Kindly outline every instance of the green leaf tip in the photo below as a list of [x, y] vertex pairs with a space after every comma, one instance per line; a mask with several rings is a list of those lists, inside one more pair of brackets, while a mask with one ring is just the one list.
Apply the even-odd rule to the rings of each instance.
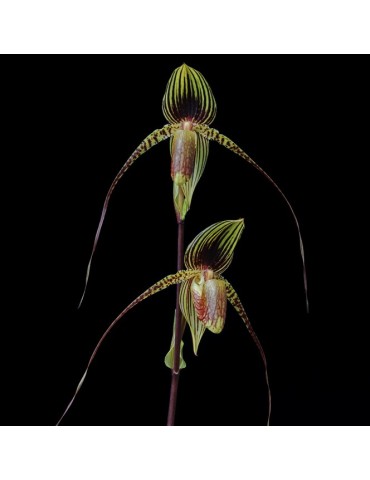
[[[165, 365], [172, 370], [174, 367], [174, 345], [172, 345], [164, 360]], [[185, 342], [181, 341], [180, 354], [180, 367], [178, 368], [182, 369], [186, 368], [186, 362], [184, 361], [183, 354], [183, 349], [184, 343]]]
[[[169, 352], [166, 355], [164, 361], [165, 365], [172, 370], [173, 368], [174, 370], [174, 357], [175, 339], [175, 335], [176, 313], [176, 309], [175, 311], [173, 327], [173, 333]], [[184, 343], [185, 342], [181, 341], [180, 348], [180, 363], [179, 368], [182, 369], [186, 367], [186, 362], [184, 361], [183, 354], [183, 349]], [[182, 316], [181, 321], [181, 335], [182, 337], [186, 324], [185, 320]]]

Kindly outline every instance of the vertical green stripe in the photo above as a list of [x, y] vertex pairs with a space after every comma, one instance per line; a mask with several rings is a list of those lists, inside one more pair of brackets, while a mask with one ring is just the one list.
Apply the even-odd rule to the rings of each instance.
[[169, 122], [174, 123], [183, 121], [190, 118], [194, 123], [203, 124], [210, 124], [214, 119], [217, 111], [216, 104], [213, 94], [207, 82], [202, 74], [194, 69], [184, 64], [173, 72], [167, 85], [162, 104], [163, 113]]
[[196, 269], [209, 268], [221, 274], [230, 265], [236, 245], [239, 240], [244, 227], [244, 219], [237, 220], [223, 221], [210, 226], [199, 234], [189, 245], [185, 253], [185, 264], [187, 268]]

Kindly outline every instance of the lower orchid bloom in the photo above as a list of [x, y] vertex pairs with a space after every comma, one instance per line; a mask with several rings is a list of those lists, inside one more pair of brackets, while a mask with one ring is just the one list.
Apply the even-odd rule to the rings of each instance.
[[[71, 406], [80, 390], [85, 379], [89, 368], [106, 336], [124, 315], [143, 300], [168, 287], [175, 284], [181, 284], [180, 297], [179, 303], [183, 317], [182, 330], [188, 324], [191, 330], [194, 353], [196, 354], [202, 337], [207, 329], [214, 333], [220, 333], [223, 329], [226, 317], [227, 300], [231, 303], [245, 324], [252, 338], [258, 349], [264, 364], [266, 381], [268, 390], [268, 425], [271, 411], [271, 397], [267, 369], [267, 363], [264, 351], [258, 338], [254, 331], [239, 297], [233, 287], [222, 275], [231, 263], [236, 245], [239, 240], [244, 228], [244, 219], [228, 220], [216, 223], [205, 229], [191, 242], [186, 250], [184, 259], [185, 269], [164, 278], [153, 285], [140, 295], [122, 311], [110, 325], [99, 340], [89, 360], [85, 371], [70, 402], [59, 421], [58, 426]], [[173, 368], [173, 357], [174, 339], [172, 339], [171, 348], [165, 358], [165, 363], [168, 367]], [[185, 367], [185, 363], [181, 355], [180, 369]]]

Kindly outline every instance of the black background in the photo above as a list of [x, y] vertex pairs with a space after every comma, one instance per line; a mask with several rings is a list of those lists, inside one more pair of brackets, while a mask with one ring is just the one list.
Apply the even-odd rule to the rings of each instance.
[[[4, 250], [4, 264], [11, 261], [10, 273], [4, 273], [9, 311], [4, 305], [1, 424], [54, 425], [74, 392], [91, 352], [103, 331], [121, 310], [151, 284], [176, 270], [176, 223], [173, 208], [168, 141], [161, 143], [137, 161], [120, 183], [112, 198], [91, 272], [90, 282], [83, 306], [77, 311], [87, 264], [105, 193], [119, 168], [146, 135], [165, 123], [160, 104], [171, 71], [184, 61], [202, 72], [212, 87], [219, 110], [213, 126], [233, 139], [275, 179], [291, 202], [300, 221], [305, 245], [311, 312], [306, 316], [298, 237], [292, 216], [278, 193], [257, 171], [218, 144], [211, 144], [207, 168], [197, 188], [186, 225], [186, 245], [201, 230], [219, 220], [245, 217], [246, 228], [226, 276], [239, 293], [267, 355], [273, 400], [271, 425], [368, 425], [369, 383], [367, 366], [366, 315], [359, 305], [365, 290], [359, 276], [365, 271], [362, 247], [366, 217], [357, 214], [366, 190], [361, 187], [361, 163], [369, 155], [357, 150], [368, 134], [358, 112], [366, 111], [362, 68], [344, 69], [339, 61], [332, 65], [310, 57], [183, 55], [175, 56], [127, 56], [48, 62], [41, 68], [21, 67], [4, 75], [4, 163], [14, 169], [3, 177], [3, 188], [11, 187], [4, 204], [4, 237], [10, 244]], [[64, 425], [164, 425], [166, 420], [171, 372], [162, 363], [171, 341], [175, 296], [174, 286], [145, 301], [128, 314], [105, 341], [70, 412], [64, 420]], [[225, 329], [220, 336], [206, 332], [197, 357], [193, 357], [189, 331], [185, 335], [186, 369], [181, 373], [177, 417], [178, 425], [265, 425], [268, 402], [261, 359], [240, 318], [229, 308]]]

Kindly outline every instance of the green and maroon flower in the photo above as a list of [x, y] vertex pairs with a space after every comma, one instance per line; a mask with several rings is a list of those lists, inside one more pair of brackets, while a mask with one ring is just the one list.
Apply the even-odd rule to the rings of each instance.
[[[233, 306], [245, 324], [259, 351], [264, 364], [268, 392], [269, 404], [268, 419], [270, 418], [271, 398], [267, 370], [267, 363], [264, 351], [258, 338], [254, 331], [239, 297], [233, 287], [222, 275], [231, 263], [235, 249], [244, 228], [244, 219], [223, 221], [213, 224], [202, 232], [191, 242], [186, 250], [184, 261], [186, 268], [174, 274], [167, 276], [149, 288], [139, 296], [118, 315], [101, 337], [90, 358], [86, 369], [72, 399], [58, 423], [58, 425], [71, 406], [85, 379], [89, 368], [103, 341], [115, 325], [131, 309], [147, 298], [172, 285], [180, 283], [180, 306], [182, 314], [182, 331], [188, 325], [191, 331], [194, 352], [196, 355], [202, 337], [207, 329], [213, 333], [219, 333], [223, 330], [226, 318], [227, 300]], [[173, 365], [174, 335], [173, 336], [170, 349], [165, 358], [165, 364], [172, 369]], [[181, 354], [180, 368], [185, 368], [185, 363]]]

